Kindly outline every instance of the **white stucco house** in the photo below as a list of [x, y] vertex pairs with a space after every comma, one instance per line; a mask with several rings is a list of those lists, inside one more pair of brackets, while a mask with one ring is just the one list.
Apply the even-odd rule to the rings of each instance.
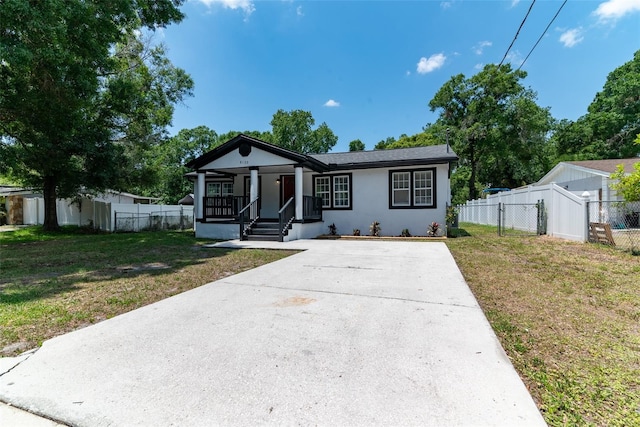
[[427, 225], [434, 221], [444, 225], [446, 208], [451, 196], [449, 177], [452, 165], [459, 157], [446, 145], [387, 150], [318, 154], [307, 155], [288, 150], [245, 135], [239, 135], [187, 164], [194, 171], [186, 175], [194, 181], [195, 233], [197, 237], [217, 239], [267, 239], [284, 241], [315, 237], [327, 233], [329, 224], [335, 224], [339, 234], [351, 234], [356, 228], [366, 235], [372, 222], [377, 221], [381, 224], [381, 235], [399, 235], [405, 228], [415, 235], [426, 235]]
[[611, 185], [613, 181], [609, 178], [617, 169], [618, 165], [622, 164], [626, 173], [631, 173], [634, 168], [634, 164], [640, 162], [640, 158], [636, 158], [577, 161], [561, 162], [553, 168], [535, 184], [539, 186], [553, 183], [575, 194], [580, 195], [586, 191], [590, 193], [592, 200], [616, 201], [620, 199]]

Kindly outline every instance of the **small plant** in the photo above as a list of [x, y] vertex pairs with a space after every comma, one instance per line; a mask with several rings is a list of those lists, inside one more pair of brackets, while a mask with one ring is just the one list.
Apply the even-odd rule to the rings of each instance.
[[411, 235], [408, 229], [406, 228], [404, 229], [403, 229], [401, 233], [401, 237], [411, 237]]
[[370, 232], [371, 236], [379, 237], [380, 235], [381, 229], [380, 224], [378, 221], [374, 221], [370, 226]]
[[459, 208], [458, 208], [454, 206], [448, 206], [446, 210], [446, 223], [447, 227], [452, 227], [456, 226], [457, 228], [457, 221], [459, 212]]
[[427, 231], [427, 235], [432, 237], [437, 236], [441, 225], [436, 222], [432, 222], [428, 227]]
[[361, 234], [361, 233], [360, 229], [356, 229], [358, 228], [354, 229], [353, 230], [353, 236], [360, 236]]
[[329, 230], [329, 234], [333, 236], [337, 235], [337, 228], [334, 222], [328, 226]]

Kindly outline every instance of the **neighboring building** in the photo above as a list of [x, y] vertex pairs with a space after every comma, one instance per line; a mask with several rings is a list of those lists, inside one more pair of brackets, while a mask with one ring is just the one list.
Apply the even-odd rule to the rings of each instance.
[[193, 171], [186, 175], [194, 181], [195, 223], [195, 236], [215, 239], [256, 238], [290, 240], [315, 237], [328, 232], [328, 225], [335, 224], [339, 234], [352, 234], [354, 229], [360, 229], [363, 235], [369, 234], [369, 225], [376, 220], [381, 224], [382, 235], [400, 235], [403, 229], [408, 229], [412, 235], [426, 235], [428, 224], [434, 221], [444, 225], [446, 208], [451, 198], [449, 177], [452, 165], [459, 157], [446, 145], [386, 150], [306, 155], [282, 148], [245, 135], [239, 135], [224, 144], [188, 163]]
[[[57, 207], [58, 218], [61, 225], [71, 224], [76, 225], [82, 225], [92, 218], [91, 210], [94, 202], [126, 204], [149, 204], [157, 202], [158, 198], [140, 196], [130, 193], [107, 190], [103, 193], [91, 198], [81, 195], [79, 204], [69, 199], [58, 199]], [[44, 200], [42, 194], [24, 188], [12, 186], [0, 186], [0, 197], [4, 198], [8, 224], [19, 225], [25, 224], [30, 225], [44, 223]], [[82, 219], [78, 211], [83, 211]], [[27, 208], [28, 204], [32, 209]]]
[[610, 178], [611, 174], [617, 170], [617, 166], [622, 164], [626, 173], [632, 173], [634, 164], [640, 162], [640, 158], [634, 158], [561, 162], [552, 169], [534, 185], [538, 186], [553, 183], [575, 194], [580, 195], [585, 191], [589, 192], [594, 200], [619, 200], [615, 191], [611, 187], [612, 180]]

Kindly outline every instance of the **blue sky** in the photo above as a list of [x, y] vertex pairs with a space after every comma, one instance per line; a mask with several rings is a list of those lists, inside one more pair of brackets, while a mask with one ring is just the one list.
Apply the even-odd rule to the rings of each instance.
[[[501, 62], [531, 4], [530, 0], [480, 1], [394, 1], [188, 0], [182, 8], [187, 17], [183, 22], [158, 32], [155, 39], [166, 44], [171, 62], [187, 71], [195, 81], [195, 95], [176, 109], [171, 133], [205, 124], [219, 133], [235, 130], [270, 130], [271, 117], [278, 109], [310, 111], [318, 124], [325, 122], [340, 139], [332, 151], [347, 151], [350, 140], [361, 139], [369, 150], [381, 139], [419, 133], [424, 125], [438, 119], [429, 109], [428, 103], [440, 87], [453, 75], [461, 74], [471, 78], [484, 64]], [[550, 107], [553, 117], [574, 120], [583, 115], [611, 71], [631, 59], [640, 46], [640, 0], [617, 0], [599, 1], [569, 0], [522, 68], [529, 73], [523, 84], [537, 92], [539, 106]], [[562, 4], [561, 0], [537, 0], [506, 59], [517, 69]]]

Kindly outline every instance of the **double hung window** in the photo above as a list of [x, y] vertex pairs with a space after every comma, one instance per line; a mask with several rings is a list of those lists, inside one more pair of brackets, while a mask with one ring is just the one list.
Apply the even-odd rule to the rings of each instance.
[[322, 199], [322, 205], [323, 209], [352, 209], [352, 174], [337, 174], [335, 175], [318, 175], [313, 177], [314, 187], [314, 195]]
[[233, 196], [233, 182], [226, 182], [220, 181], [218, 182], [208, 182], [206, 188], [207, 197], [224, 196]]
[[421, 169], [414, 170], [390, 171], [389, 180], [390, 189], [389, 202], [390, 208], [435, 208], [435, 169]]

